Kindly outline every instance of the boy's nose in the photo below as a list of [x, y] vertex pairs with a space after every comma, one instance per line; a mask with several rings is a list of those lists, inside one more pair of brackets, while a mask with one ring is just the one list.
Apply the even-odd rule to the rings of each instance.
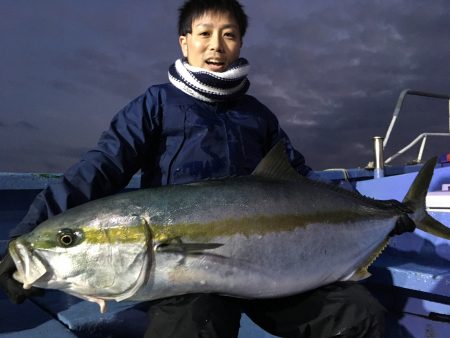
[[219, 52], [223, 52], [223, 42], [221, 36], [217, 34], [214, 34], [211, 39], [210, 44], [210, 48], [211, 50]]

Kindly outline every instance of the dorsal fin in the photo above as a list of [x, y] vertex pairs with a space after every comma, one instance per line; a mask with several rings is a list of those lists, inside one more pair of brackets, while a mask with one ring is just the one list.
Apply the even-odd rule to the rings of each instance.
[[297, 180], [303, 178], [292, 166], [289, 161], [288, 157], [286, 153], [286, 149], [283, 141], [278, 141], [260, 162], [255, 169], [252, 174], [253, 175], [263, 177], [276, 179], [291, 180]]

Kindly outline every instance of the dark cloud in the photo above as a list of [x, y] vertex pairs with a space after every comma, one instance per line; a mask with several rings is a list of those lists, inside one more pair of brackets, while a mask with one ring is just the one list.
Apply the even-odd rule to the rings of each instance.
[[[289, 130], [293, 141], [306, 155], [312, 165], [321, 168], [332, 166], [352, 166], [365, 164], [371, 157], [371, 137], [377, 135], [384, 135], [398, 96], [403, 89], [408, 88], [442, 92], [448, 90], [450, 67], [444, 56], [450, 53], [450, 46], [443, 42], [448, 38], [441, 32], [450, 31], [450, 13], [446, 10], [444, 1], [434, 1], [425, 5], [421, 2], [385, 1], [363, 2], [350, 0], [337, 2], [321, 1], [322, 6], [312, 10], [306, 15], [291, 18], [282, 22], [269, 22], [266, 39], [270, 44], [252, 46], [249, 55], [265, 55], [252, 60], [257, 73], [265, 74], [253, 82], [259, 94], [278, 115], [285, 128]], [[408, 127], [395, 131], [401, 134], [400, 141], [405, 141], [418, 126], [423, 127], [427, 116], [416, 114], [416, 118], [407, 120]]]
[[[243, 55], [251, 61], [251, 93], [273, 110], [297, 147], [315, 169], [364, 165], [371, 159], [372, 136], [385, 134], [399, 93], [405, 88], [446, 93], [450, 87], [450, 74], [448, 34], [450, 30], [450, 14], [446, 0], [419, 1], [389, 0], [360, 1], [354, 0], [321, 0], [313, 2], [302, 0], [266, 0], [242, 0], [250, 17], [250, 28], [244, 42]], [[175, 21], [180, 0], [127, 2], [122, 0], [96, 1], [86, 6], [77, 2], [43, 1], [30, 3], [8, 0], [1, 4], [4, 16], [0, 22], [0, 41], [4, 52], [0, 54], [0, 64], [4, 65], [0, 79], [0, 108], [2, 112], [0, 140], [0, 170], [33, 171], [62, 171], [92, 146], [115, 112], [152, 84], [167, 81], [167, 68], [179, 55]], [[446, 131], [448, 104], [409, 97], [387, 151], [393, 152], [423, 131]], [[8, 129], [15, 124], [15, 133]]]
[[50, 86], [58, 85], [58, 82], [63, 84], [63, 86], [58, 86], [58, 90], [66, 90], [72, 95], [74, 89], [80, 91], [80, 95], [84, 92], [95, 90], [103, 91], [110, 95], [118, 97], [128, 98], [135, 93], [139, 89], [140, 81], [140, 75], [127, 70], [122, 67], [120, 61], [108, 52], [94, 49], [85, 48], [77, 50], [65, 56], [57, 66], [64, 70], [69, 75], [68, 79], [77, 79], [77, 81], [58, 80], [49, 82]]
[[32, 131], [40, 129], [35, 125], [27, 121], [19, 121], [11, 123], [7, 123], [2, 121], [0, 121], [0, 128], [14, 129], [21, 129], [27, 131]]
[[35, 125], [26, 121], [18, 121], [11, 126], [16, 128], [23, 129], [28, 131], [32, 131], [39, 130], [39, 128]]
[[60, 148], [56, 153], [58, 156], [65, 157], [74, 161], [78, 159], [91, 148], [87, 147], [63, 147], [65, 148]]

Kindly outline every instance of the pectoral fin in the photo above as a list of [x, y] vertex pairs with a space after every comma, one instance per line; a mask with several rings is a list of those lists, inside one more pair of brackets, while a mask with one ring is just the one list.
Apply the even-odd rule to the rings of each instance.
[[223, 246], [223, 244], [217, 243], [184, 243], [180, 239], [176, 240], [173, 240], [169, 242], [164, 242], [157, 245], [156, 251], [162, 253], [177, 253], [181, 254], [190, 255], [194, 254], [194, 255], [203, 253], [205, 250], [209, 250], [217, 248]]

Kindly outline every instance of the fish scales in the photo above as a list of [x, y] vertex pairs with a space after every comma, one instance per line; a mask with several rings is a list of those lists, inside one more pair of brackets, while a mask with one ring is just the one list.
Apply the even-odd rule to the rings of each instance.
[[[173, 187], [170, 193], [164, 191], [164, 196], [153, 196], [168, 212], [162, 213], [152, 209], [148, 214], [162, 214], [163, 218], [150, 220], [153, 237], [153, 244], [165, 241], [169, 238], [178, 238], [184, 243], [223, 243], [220, 247], [206, 252], [201, 256], [190, 255], [186, 257], [177, 253], [156, 254], [154, 278], [149, 287], [132, 298], [146, 299], [151, 290], [156, 297], [193, 292], [216, 292], [243, 297], [280, 296], [310, 289], [319, 283], [323, 285], [333, 281], [349, 278], [355, 270], [354, 261], [358, 256], [358, 265], [362, 264], [393, 228], [396, 217], [396, 211], [383, 209], [381, 213], [376, 213], [378, 203], [368, 199], [362, 205], [359, 197], [347, 193], [337, 202], [327, 204], [327, 193], [333, 201], [336, 190], [328, 191], [324, 185], [312, 184], [308, 181], [299, 182], [279, 181], [255, 177], [250, 177]], [[320, 196], [326, 203], [318, 208], [315, 196]], [[180, 209], [179, 196], [189, 196]], [[317, 264], [322, 264], [326, 269], [317, 270]], [[202, 210], [194, 212], [199, 206]]]
[[277, 297], [298, 293], [337, 281], [367, 277], [367, 268], [385, 246], [400, 216], [408, 214], [421, 229], [450, 240], [450, 231], [443, 225], [431, 218], [424, 209], [426, 191], [433, 172], [435, 160], [427, 162], [412, 185], [403, 202], [373, 200], [323, 183], [311, 181], [298, 175], [288, 163], [282, 144], [278, 144], [268, 154], [250, 176], [210, 180], [184, 185], [167, 186], [124, 193], [90, 202], [69, 210], [46, 221], [31, 232], [12, 241], [8, 249], [17, 267], [15, 278], [27, 288], [32, 286], [57, 289], [99, 304], [103, 312], [105, 308], [105, 300], [148, 300], [189, 293], [213, 292], [237, 297], [256, 298]]

